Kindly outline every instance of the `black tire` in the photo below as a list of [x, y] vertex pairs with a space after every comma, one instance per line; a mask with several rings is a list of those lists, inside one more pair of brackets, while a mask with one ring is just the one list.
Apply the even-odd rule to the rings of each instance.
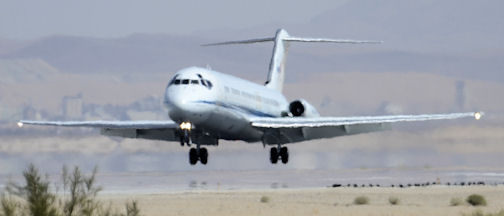
[[289, 163], [288, 162], [289, 158], [289, 154], [288, 149], [287, 147], [282, 147], [280, 150], [280, 156], [283, 164]]
[[279, 153], [280, 157], [284, 156], [285, 153], [289, 151], [288, 150], [287, 147], [281, 147]]
[[200, 162], [204, 165], [206, 165], [208, 161], [208, 152], [206, 148], [201, 148], [200, 150], [199, 159], [200, 157]]
[[198, 159], [197, 150], [195, 148], [191, 148], [189, 152], [189, 162], [191, 165], [195, 165], [197, 163]]
[[270, 154], [270, 161], [272, 164], [276, 164], [278, 161], [278, 152], [277, 148], [273, 147], [272, 149], [271, 147]]

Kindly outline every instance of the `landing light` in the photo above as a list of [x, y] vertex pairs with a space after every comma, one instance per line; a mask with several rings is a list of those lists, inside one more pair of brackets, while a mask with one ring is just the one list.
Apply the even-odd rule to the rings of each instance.
[[22, 122], [18, 122], [17, 125], [19, 128], [23, 127], [23, 123]]
[[478, 112], [475, 112], [474, 115], [474, 117], [476, 120], [480, 120], [482, 116], [482, 113]]
[[183, 130], [191, 130], [192, 126], [190, 122], [183, 122], [178, 126]]

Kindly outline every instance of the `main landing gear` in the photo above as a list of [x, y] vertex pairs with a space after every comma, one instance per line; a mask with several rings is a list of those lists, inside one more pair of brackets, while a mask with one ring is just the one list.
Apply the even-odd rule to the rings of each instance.
[[283, 164], [284, 164], [288, 163], [289, 157], [288, 147], [281, 147], [279, 144], [278, 148], [276, 147], [271, 148], [270, 151], [270, 161], [272, 164], [276, 164], [277, 163], [280, 158]]

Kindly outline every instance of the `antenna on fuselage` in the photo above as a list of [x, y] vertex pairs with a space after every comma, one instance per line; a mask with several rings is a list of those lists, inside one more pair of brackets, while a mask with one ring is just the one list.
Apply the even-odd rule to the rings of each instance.
[[273, 54], [272, 55], [269, 67], [269, 72], [267, 81], [265, 82], [265, 86], [269, 88], [274, 89], [281, 92], [282, 91], [285, 75], [285, 67], [287, 51], [288, 51], [289, 42], [316, 42], [339, 43], [362, 44], [378, 44], [383, 42], [381, 41], [355, 40], [347, 39], [339, 39], [317, 38], [313, 38], [295, 37], [291, 36], [283, 29], [279, 29], [276, 33], [275, 37], [267, 38], [262, 38], [245, 40], [229, 41], [217, 43], [203, 44], [202, 46], [232, 45], [237, 44], [246, 44], [268, 42], [274, 42]]

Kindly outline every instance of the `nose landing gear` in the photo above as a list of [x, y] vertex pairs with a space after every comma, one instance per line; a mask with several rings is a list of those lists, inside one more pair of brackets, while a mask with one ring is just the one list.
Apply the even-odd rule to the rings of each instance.
[[183, 130], [183, 134], [184, 135], [180, 136], [180, 145], [183, 146], [184, 146], [185, 143], [188, 146], [190, 146], [191, 141], [189, 131], [187, 130]]
[[[208, 152], [206, 148], [200, 148], [200, 144], [196, 144], [196, 148], [191, 148], [189, 152], [189, 162], [191, 165], [195, 165], [198, 161], [198, 160], [204, 165], [206, 165], [208, 161]], [[189, 122], [182, 122], [179, 126], [181, 131], [180, 136], [180, 145], [183, 146], [185, 145], [190, 146], [192, 142], [190, 133], [192, 128], [192, 124]]]
[[276, 148], [277, 147], [272, 147], [270, 150], [270, 161], [272, 164], [276, 164], [280, 158], [283, 164], [287, 164], [289, 159], [289, 155], [288, 148], [286, 147], [281, 147], [280, 145]]
[[182, 122], [179, 126], [179, 127], [182, 132], [182, 133], [180, 136], [180, 145], [183, 146], [185, 145], [183, 144], [187, 144], [187, 146], [190, 146], [191, 140], [190, 132], [192, 128], [192, 124], [189, 122]]

